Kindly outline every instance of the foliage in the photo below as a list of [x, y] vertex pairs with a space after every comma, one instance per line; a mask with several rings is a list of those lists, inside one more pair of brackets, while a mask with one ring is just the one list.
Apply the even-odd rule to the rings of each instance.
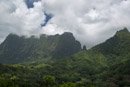
[[[70, 45], [66, 44], [68, 43], [67, 36], [73, 36], [70, 34], [68, 35], [64, 34], [60, 37], [59, 35], [53, 36], [48, 37], [49, 39], [45, 36], [44, 35], [39, 38], [44, 39], [44, 43], [40, 40], [42, 42], [37, 44], [42, 44], [45, 46], [40, 45], [40, 47], [36, 45], [37, 42], [31, 43], [34, 42], [30, 39], [32, 39], [35, 41], [39, 39], [37, 39], [33, 37], [32, 36], [29, 40], [31, 44], [29, 45], [28, 43], [25, 48], [23, 47], [22, 51], [24, 50], [23, 49], [27, 51], [32, 50], [31, 52], [27, 53], [28, 54], [35, 52], [34, 51], [39, 53], [41, 58], [39, 58], [39, 55], [32, 55], [29, 57], [34, 57], [33, 61], [28, 62], [29, 60], [25, 63], [26, 62], [21, 61], [21, 63], [13, 64], [0, 64], [0, 87], [130, 87], [130, 37], [130, 33], [126, 29], [119, 31], [111, 38], [105, 42], [94, 47], [92, 49], [86, 50], [85, 46], [83, 51], [82, 49], [80, 52], [76, 53], [75, 49], [71, 48], [71, 45], [74, 44], [73, 42], [69, 42]], [[7, 53], [9, 52], [8, 56], [12, 57], [13, 56], [17, 54], [17, 53], [14, 54], [11, 50], [13, 49], [16, 53], [16, 49], [20, 49], [22, 48], [17, 48], [17, 46], [21, 45], [23, 41], [18, 37], [14, 35], [13, 38], [15, 37], [14, 41], [16, 41], [17, 45], [15, 47], [13, 42], [7, 45], [8, 41], [9, 41], [11, 37], [9, 36], [8, 38], [9, 40], [5, 41], [2, 45], [0, 49], [7, 49], [5, 50], [0, 50], [1, 55], [7, 51]], [[53, 58], [44, 58], [45, 56], [40, 49], [44, 50], [44, 46], [46, 47], [44, 53], [50, 53], [46, 55], [56, 56]], [[76, 54], [71, 55], [69, 50], [69, 52], [70, 53], [64, 54], [64, 53], [68, 52], [68, 48], [64, 50], [64, 45], [66, 47], [70, 47], [71, 51]], [[55, 49], [55, 47], [54, 43], [58, 45], [55, 50], [55, 52], [51, 54], [53, 48], [53, 52], [54, 51], [53, 46]], [[59, 56], [58, 53], [64, 55], [64, 57]], [[63, 39], [59, 39], [54, 37], [59, 37]], [[75, 40], [76, 39], [72, 38], [70, 40]], [[37, 57], [37, 61], [34, 62], [34, 61]], [[34, 43], [33, 47], [30, 45]], [[47, 50], [47, 49], [52, 50], [50, 51]], [[23, 36], [23, 40], [25, 40]], [[5, 58], [5, 54], [3, 57]], [[44, 57], [42, 56], [40, 55], [44, 55]], [[63, 50], [62, 52], [59, 51]], [[12, 61], [14, 61], [13, 58]]]
[[61, 35], [52, 35], [54, 36], [41, 35], [40, 38], [37, 38], [33, 36], [29, 38], [23, 37], [25, 36], [20, 36], [13, 34], [9, 34], [5, 40], [0, 46], [0, 63], [9, 64], [29, 62], [46, 61], [47, 61], [51, 58], [56, 58], [63, 57], [63, 58], [71, 55], [80, 51], [81, 49], [81, 43], [76, 40], [75, 39], [72, 33], [67, 32]]

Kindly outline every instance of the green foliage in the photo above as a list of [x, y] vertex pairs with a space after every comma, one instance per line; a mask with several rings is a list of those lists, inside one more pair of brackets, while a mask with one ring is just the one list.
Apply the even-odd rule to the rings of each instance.
[[[47, 36], [43, 35], [38, 39], [34, 37], [29, 38], [21, 37], [14, 35], [8, 36], [8, 37], [5, 42], [1, 44], [0, 49], [0, 58], [1, 62], [5, 62], [2, 58], [8, 59], [16, 57], [16, 55], [22, 58], [22, 56], [26, 58], [24, 59], [18, 59], [18, 61], [12, 59], [12, 61], [8, 61], [5, 63], [12, 63], [13, 60], [15, 63], [22, 61], [21, 64], [0, 64], [0, 87], [130, 87], [130, 34], [127, 29], [123, 29], [125, 30], [118, 31], [115, 36], [111, 38], [105, 42], [94, 47], [92, 49], [86, 50], [85, 46], [82, 51], [78, 52], [80, 50], [80, 44], [74, 39], [72, 34], [68, 33], [62, 34], [64, 35]], [[27, 61], [26, 63], [22, 63], [23, 61]], [[75, 46], [71, 47], [71, 46], [75, 44]], [[4, 55], [6, 54], [6, 51], [8, 55]], [[25, 59], [27, 58], [32, 58], [30, 59]], [[72, 54], [75, 53], [77, 54]]]
[[96, 46], [92, 48], [92, 50], [100, 52], [107, 58], [110, 64], [112, 64], [127, 60], [127, 58], [129, 58], [130, 56], [130, 52], [129, 54], [130, 50], [130, 33], [126, 28], [122, 29], [124, 30], [118, 31], [117, 32], [113, 37], [109, 39], [105, 42]]
[[29, 38], [24, 38], [26, 37], [22, 36], [21, 37], [14, 34], [12, 34], [8, 35], [4, 42], [0, 45], [0, 63], [8, 64], [20, 63], [24, 63], [41, 61], [43, 62], [47, 61], [51, 58], [57, 58], [61, 57], [63, 58], [71, 55], [75, 53], [80, 51], [81, 49], [81, 44], [76, 40], [75, 39], [72, 33], [69, 33], [67, 32], [62, 35], [46, 36], [48, 35], [41, 35], [40, 38], [37, 38], [33, 36]]
[[54, 76], [46, 75], [48, 76], [44, 76], [43, 79], [43, 85], [46, 87], [51, 87], [55, 85], [56, 84], [55, 79], [55, 77]]
[[65, 83], [59, 86], [60, 87], [78, 87], [76, 83], [67, 82], [69, 83]]

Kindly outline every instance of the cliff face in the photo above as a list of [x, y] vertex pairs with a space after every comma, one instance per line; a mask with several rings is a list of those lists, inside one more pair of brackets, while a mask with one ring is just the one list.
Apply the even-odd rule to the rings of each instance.
[[61, 35], [52, 35], [54, 36], [41, 35], [40, 38], [36, 38], [33, 36], [29, 38], [25, 38], [24, 36], [21, 37], [17, 35], [13, 34], [8, 35], [4, 42], [0, 45], [0, 62], [3, 63], [17, 63], [29, 60], [33, 60], [49, 58], [63, 58], [71, 55], [75, 53], [80, 51], [81, 49], [81, 44], [77, 41], [75, 39], [72, 33], [69, 33], [67, 32]]

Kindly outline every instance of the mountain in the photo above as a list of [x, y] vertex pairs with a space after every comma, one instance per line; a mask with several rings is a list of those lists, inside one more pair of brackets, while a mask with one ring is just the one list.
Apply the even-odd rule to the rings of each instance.
[[91, 50], [94, 50], [102, 53], [108, 60], [109, 61], [112, 63], [114, 63], [116, 61], [123, 61], [128, 60], [126, 59], [130, 57], [130, 52], [129, 54], [130, 50], [130, 33], [127, 28], [122, 29], [124, 30], [117, 31], [115, 35], [109, 39], [105, 41], [105, 42], [98, 45], [92, 48]]
[[127, 28], [125, 28], [121, 30], [116, 32], [116, 34], [114, 36], [107, 40], [103, 43], [100, 44], [96, 46], [89, 50], [99, 52], [102, 54], [103, 54], [107, 61], [107, 66], [108, 66], [107, 70], [101, 71], [104, 73], [101, 73], [101, 77], [103, 80], [102, 82], [106, 84], [107, 86], [105, 87], [129, 87], [130, 85], [130, 67], [129, 69], [130, 65], [130, 33]]
[[[71, 82], [75, 84], [75, 86], [72, 86], [73, 87], [129, 87], [130, 85], [130, 72], [129, 74], [130, 68], [130, 54], [129, 56], [130, 48], [130, 33], [127, 28], [125, 28], [121, 30], [116, 32], [116, 34], [112, 37], [104, 42], [96, 46], [95, 46], [91, 49], [87, 50], [83, 50], [65, 59], [55, 61], [54, 63], [50, 63], [49, 66], [43, 68], [45, 69], [40, 71], [45, 74], [43, 75], [48, 75], [48, 73], [56, 78], [58, 84], [62, 84], [62, 83], [66, 84], [69, 82]], [[67, 87], [71, 87], [71, 86], [64, 86]]]
[[[92, 48], [88, 50], [87, 51], [85, 45], [82, 50], [79, 42], [74, 39], [73, 34], [67, 32], [61, 35], [48, 36], [46, 35], [41, 35], [40, 38], [36, 38], [33, 36], [29, 38], [22, 37], [12, 34], [10, 34], [2, 44], [1, 43], [0, 49], [3, 49], [0, 52], [7, 61], [13, 60], [17, 61], [14, 59], [14, 55], [15, 56], [21, 57], [22, 61], [22, 62], [23, 62], [28, 59], [28, 61], [34, 61], [34, 60], [37, 62], [29, 62], [21, 64], [20, 65], [21, 61], [15, 62], [16, 64], [0, 64], [0, 87], [8, 87], [6, 86], [15, 87], [130, 87], [130, 53], [130, 33], [127, 28], [122, 29], [124, 30], [117, 31], [115, 35], [101, 44], [97, 45]], [[44, 60], [50, 58], [50, 60], [46, 62], [44, 62]], [[23, 57], [25, 56], [25, 60], [23, 60], [24, 58]], [[37, 61], [38, 59], [40, 62]], [[7, 59], [10, 58], [10, 60]]]
[[0, 46], [0, 63], [21, 63], [25, 61], [39, 61], [50, 58], [61, 58], [69, 56], [75, 53], [80, 51], [81, 49], [81, 43], [76, 40], [75, 39], [72, 33], [66, 32], [64, 34], [60, 35], [57, 34], [57, 35], [48, 36], [43, 34], [43, 35], [40, 36], [40, 38], [37, 38], [33, 36], [29, 37], [31, 38], [27, 38], [24, 36], [20, 36], [13, 34], [9, 34], [5, 40]]

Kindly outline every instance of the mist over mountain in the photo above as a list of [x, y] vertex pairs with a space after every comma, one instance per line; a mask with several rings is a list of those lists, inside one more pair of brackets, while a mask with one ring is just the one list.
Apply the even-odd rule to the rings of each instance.
[[109, 38], [113, 36], [116, 31], [121, 30], [124, 26], [130, 29], [130, 24], [129, 20], [130, 20], [129, 16], [130, 12], [130, 1], [128, 0], [108, 0], [110, 1], [102, 0], [76, 0], [78, 1], [72, 0], [64, 0], [60, 1], [54, 0], [0, 0], [0, 9], [1, 7], [0, 14], [0, 42], [3, 42], [7, 35], [11, 33], [14, 33], [18, 35], [24, 35], [28, 36], [44, 34], [50, 35], [61, 34], [65, 32], [69, 32], [73, 33], [74, 37], [83, 45], [81, 46], [86, 45], [87, 48], [90, 48], [98, 44], [103, 42]]
[[0, 0], [0, 87], [130, 87], [130, 0]]

